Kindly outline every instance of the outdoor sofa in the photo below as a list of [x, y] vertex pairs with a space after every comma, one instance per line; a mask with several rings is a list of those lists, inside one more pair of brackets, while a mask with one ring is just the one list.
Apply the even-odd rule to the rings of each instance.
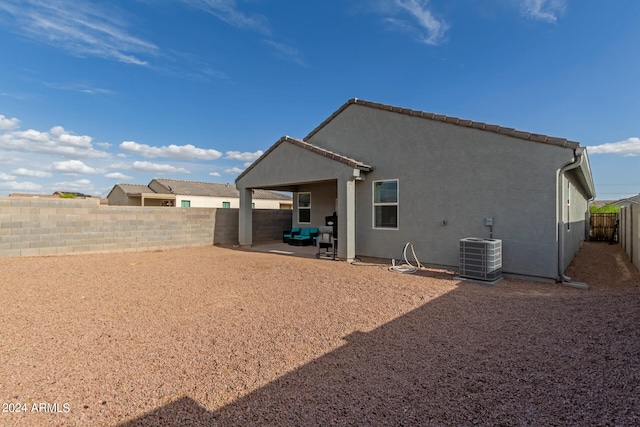
[[317, 227], [310, 227], [306, 228], [293, 228], [289, 231], [283, 231], [283, 242], [292, 245], [300, 246], [315, 245], [319, 230]]

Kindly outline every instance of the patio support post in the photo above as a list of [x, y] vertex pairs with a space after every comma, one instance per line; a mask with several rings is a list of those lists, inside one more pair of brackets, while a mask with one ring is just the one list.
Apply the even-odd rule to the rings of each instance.
[[239, 211], [239, 242], [240, 246], [252, 246], [252, 190], [249, 188], [239, 188], [239, 204], [240, 202]]
[[354, 179], [350, 179], [346, 181], [346, 249], [346, 255], [347, 261], [352, 262], [355, 258], [356, 227], [356, 215], [355, 208], [356, 204], [355, 202], [356, 188], [355, 190], [356, 183]]

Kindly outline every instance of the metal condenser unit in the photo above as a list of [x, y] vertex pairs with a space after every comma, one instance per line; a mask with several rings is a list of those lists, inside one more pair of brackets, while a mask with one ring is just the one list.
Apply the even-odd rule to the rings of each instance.
[[493, 281], [500, 279], [502, 276], [502, 241], [498, 239], [468, 238], [460, 239], [460, 276], [476, 280]]

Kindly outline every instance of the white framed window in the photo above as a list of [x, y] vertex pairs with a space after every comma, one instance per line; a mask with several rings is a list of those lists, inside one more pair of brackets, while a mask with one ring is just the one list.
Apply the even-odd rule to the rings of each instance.
[[398, 230], [399, 189], [399, 179], [387, 180], [373, 181], [373, 229], [387, 229]]
[[227, 201], [223, 202], [222, 203], [222, 208], [229, 208], [231, 207], [230, 204], [231, 206], [230, 202], [225, 202]]
[[311, 193], [309, 192], [297, 193], [298, 217], [298, 223], [311, 223]]
[[182, 200], [181, 203], [181, 207], [189, 207], [191, 206], [190, 201], [191, 200]]

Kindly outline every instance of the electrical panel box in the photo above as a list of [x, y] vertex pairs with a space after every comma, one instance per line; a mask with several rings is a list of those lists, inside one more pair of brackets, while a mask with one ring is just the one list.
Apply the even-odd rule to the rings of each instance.
[[493, 226], [493, 217], [490, 216], [485, 218], [485, 225], [488, 226]]

